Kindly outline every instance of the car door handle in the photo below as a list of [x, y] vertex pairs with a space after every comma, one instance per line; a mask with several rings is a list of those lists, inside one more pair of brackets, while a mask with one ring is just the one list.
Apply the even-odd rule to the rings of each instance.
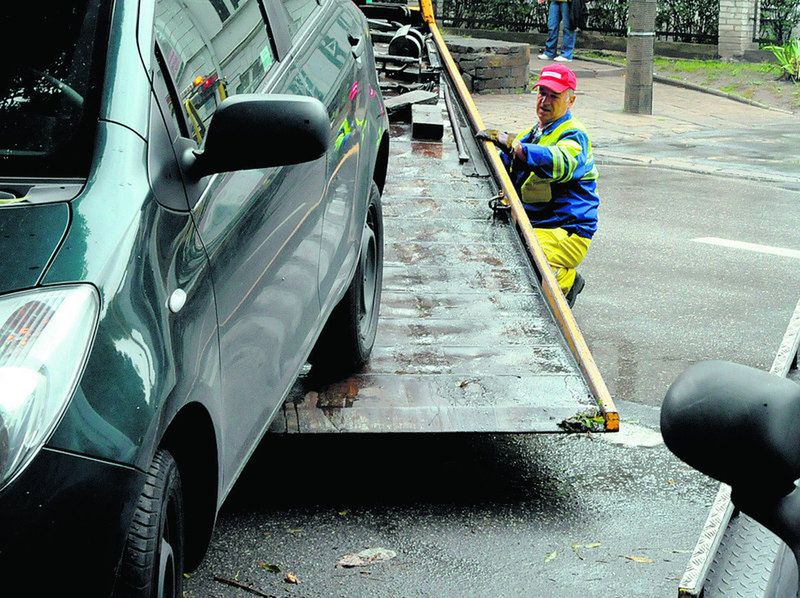
[[363, 36], [355, 36], [351, 34], [348, 34], [348, 40], [351, 46], [351, 50], [353, 57], [357, 59], [361, 57], [364, 51], [365, 45]]

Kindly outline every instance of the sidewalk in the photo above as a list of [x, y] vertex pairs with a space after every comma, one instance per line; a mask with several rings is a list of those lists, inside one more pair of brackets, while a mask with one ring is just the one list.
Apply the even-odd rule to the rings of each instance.
[[[796, 116], [753, 106], [718, 96], [657, 82], [653, 85], [653, 115], [624, 114], [625, 68], [574, 59], [569, 65], [576, 74], [578, 81], [577, 98], [573, 111], [589, 130], [598, 163], [633, 162], [714, 174], [732, 173], [758, 179], [800, 183], [797, 149], [800, 144], [800, 119]], [[487, 127], [515, 131], [529, 128], [535, 120], [535, 94], [493, 96], [474, 94], [473, 99]], [[531, 72], [537, 72], [548, 63], [533, 56], [530, 64]]]

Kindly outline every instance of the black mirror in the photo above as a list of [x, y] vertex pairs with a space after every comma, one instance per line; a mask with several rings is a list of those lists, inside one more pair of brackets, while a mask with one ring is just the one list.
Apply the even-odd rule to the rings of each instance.
[[680, 458], [700, 471], [733, 487], [742, 486], [791, 490], [796, 479], [800, 478], [800, 385], [762, 370], [724, 361], [706, 361], [691, 366], [676, 379], [668, 390], [661, 410], [661, 431], [668, 448]]
[[303, 163], [319, 158], [326, 152], [330, 133], [330, 124], [326, 108], [319, 100], [309, 97], [289, 95], [277, 95], [241, 94], [229, 98], [222, 102], [211, 119], [203, 146], [198, 150], [191, 150], [186, 157], [185, 166], [190, 176], [197, 178], [215, 173]]

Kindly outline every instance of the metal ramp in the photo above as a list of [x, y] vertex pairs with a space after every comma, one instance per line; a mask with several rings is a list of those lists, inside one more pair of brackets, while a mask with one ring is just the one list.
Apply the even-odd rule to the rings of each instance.
[[442, 142], [412, 140], [412, 123], [394, 123], [391, 128], [389, 168], [383, 198], [385, 241], [384, 281], [378, 335], [370, 363], [360, 373], [333, 384], [320, 386], [309, 377], [301, 377], [270, 428], [273, 433], [523, 432], [610, 431], [618, 430], [618, 417], [610, 397], [549, 269], [542, 275], [529, 238], [514, 211], [495, 217], [487, 202], [501, 190], [517, 199], [507, 177], [492, 165], [491, 149], [474, 143], [472, 129], [480, 120], [458, 75], [434, 23], [424, 21], [425, 1], [415, 13], [429, 38], [436, 43], [443, 67], [438, 106], [445, 126]]

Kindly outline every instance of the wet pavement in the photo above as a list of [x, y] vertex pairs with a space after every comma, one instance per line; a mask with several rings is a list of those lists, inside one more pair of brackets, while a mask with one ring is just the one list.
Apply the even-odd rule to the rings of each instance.
[[[717, 486], [672, 458], [654, 431], [654, 410], [623, 404], [628, 419], [616, 435], [488, 435], [268, 436], [220, 515], [216, 537], [203, 566], [188, 582], [188, 596], [244, 597], [252, 594], [221, 581], [232, 578], [273, 596], [436, 596], [480, 597], [556, 596], [560, 598], [672, 596]], [[397, 555], [388, 561], [353, 568], [336, 567], [342, 556], [380, 547]], [[301, 579], [299, 586], [285, 582], [287, 571]]]

